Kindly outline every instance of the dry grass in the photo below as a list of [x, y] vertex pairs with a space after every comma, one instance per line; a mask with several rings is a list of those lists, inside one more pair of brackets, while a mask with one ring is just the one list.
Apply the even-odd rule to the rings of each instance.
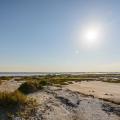
[[3, 108], [7, 108], [11, 106], [13, 107], [13, 106], [18, 104], [22, 104], [26, 103], [26, 96], [21, 93], [22, 92], [17, 91], [10, 93], [4, 92], [0, 93], [0, 106], [5, 107]]
[[0, 106], [6, 109], [12, 108], [18, 106], [16, 105], [21, 105], [26, 103], [26, 96], [21, 93], [22, 92], [16, 91], [15, 92], [9, 93], [5, 92], [1, 92], [0, 95]]
[[18, 109], [14, 112], [9, 112], [7, 115], [8, 119], [11, 119], [12, 120], [16, 117], [21, 119], [28, 120], [32, 118], [30, 117], [36, 115], [36, 112], [38, 104], [37, 104], [36, 100], [31, 98], [27, 98], [27, 101], [25, 105], [23, 107], [23, 105]]
[[[10, 119], [10, 120], [14, 119], [14, 116], [26, 119], [30, 117], [29, 116], [33, 115], [34, 113], [35, 115], [35, 112], [37, 104], [36, 100], [35, 100], [31, 98], [29, 98], [25, 95], [17, 90], [17, 91], [10, 93], [4, 92], [0, 93], [0, 107], [3, 111], [4, 112], [0, 113], [0, 120], [3, 119]], [[5, 118], [1, 118], [1, 115], [5, 115], [7, 117]]]

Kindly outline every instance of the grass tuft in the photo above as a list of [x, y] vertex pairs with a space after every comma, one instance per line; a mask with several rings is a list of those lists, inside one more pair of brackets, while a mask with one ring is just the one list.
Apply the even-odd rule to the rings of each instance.
[[26, 96], [21, 93], [22, 92], [16, 91], [15, 92], [9, 93], [5, 92], [1, 92], [0, 95], [0, 106], [6, 109], [11, 108], [13, 108], [17, 106], [18, 105], [22, 105], [26, 103]]

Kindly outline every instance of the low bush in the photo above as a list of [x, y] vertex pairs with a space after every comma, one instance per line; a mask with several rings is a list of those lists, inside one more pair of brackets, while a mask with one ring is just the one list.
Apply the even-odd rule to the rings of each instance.
[[1, 75], [0, 80], [10, 80], [14, 77], [10, 76], [2, 76]]
[[41, 86], [45, 86], [51, 84], [47, 81], [49, 80], [40, 80], [39, 83]]
[[[32, 80], [34, 81], [28, 81], [22, 84], [18, 89], [20, 91], [25, 94], [28, 94], [36, 91], [42, 89], [43, 84], [42, 86], [39, 81]], [[46, 83], [41, 83], [44, 84]]]

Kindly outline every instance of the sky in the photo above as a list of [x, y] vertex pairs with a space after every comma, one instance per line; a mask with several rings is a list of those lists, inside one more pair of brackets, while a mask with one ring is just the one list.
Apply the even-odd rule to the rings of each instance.
[[[0, 0], [0, 71], [3, 72], [65, 72], [120, 72], [120, 0]], [[94, 42], [90, 40], [95, 36]], [[92, 30], [95, 31], [92, 35]]]

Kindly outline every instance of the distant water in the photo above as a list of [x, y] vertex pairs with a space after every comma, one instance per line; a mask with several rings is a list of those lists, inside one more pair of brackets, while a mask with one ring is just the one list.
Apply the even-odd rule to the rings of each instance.
[[68, 74], [75, 75], [88, 74], [120, 74], [119, 72], [0, 72], [0, 76], [28, 76], [41, 75], [55, 75]]
[[[60, 74], [78, 74], [77, 72], [76, 73], [74, 72], [74, 73], [70, 73], [70, 72], [0, 72], [0, 76], [34, 76], [34, 75], [43, 75], [44, 76], [44, 75], [60, 75]], [[80, 73], [79, 74], [80, 74]]]
[[46, 75], [51, 73], [41, 72], [0, 72], [0, 76], [28, 76], [41, 75]]

